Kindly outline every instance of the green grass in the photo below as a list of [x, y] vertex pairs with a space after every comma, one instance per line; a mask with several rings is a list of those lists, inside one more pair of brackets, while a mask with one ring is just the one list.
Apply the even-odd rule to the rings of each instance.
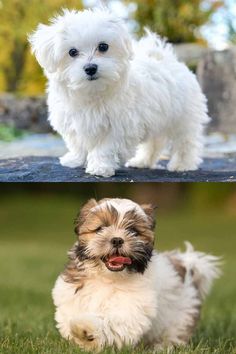
[[[62, 196], [34, 194], [34, 197], [27, 194], [23, 196], [1, 198], [0, 221], [1, 229], [0, 246], [0, 352], [12, 354], [23, 353], [27, 354], [44, 353], [81, 353], [77, 347], [61, 338], [56, 330], [53, 317], [54, 310], [51, 298], [51, 289], [66, 260], [66, 251], [72, 244], [74, 240], [72, 220], [80, 204], [76, 198]], [[187, 211], [181, 209], [176, 212], [159, 212], [157, 227], [157, 246], [161, 250], [182, 246], [184, 240], [188, 239], [199, 249], [219, 255], [223, 255], [225, 263], [223, 267], [224, 274], [216, 283], [203, 308], [202, 318], [192, 341], [188, 347], [176, 349], [175, 353], [236, 353], [235, 331], [236, 327], [236, 284], [235, 280], [236, 258], [236, 216], [222, 210], [200, 209], [196, 213], [190, 207]], [[124, 349], [121, 353], [146, 353], [141, 347], [140, 350]], [[103, 353], [111, 353], [110, 349]]]

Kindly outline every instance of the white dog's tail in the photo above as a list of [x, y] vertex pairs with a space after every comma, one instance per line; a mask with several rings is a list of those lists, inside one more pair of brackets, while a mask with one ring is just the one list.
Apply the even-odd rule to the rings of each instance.
[[185, 242], [186, 248], [186, 252], [175, 251], [169, 253], [169, 257], [173, 260], [174, 259], [180, 263], [182, 267], [184, 267], [186, 273], [185, 276], [185, 282], [189, 281], [193, 282], [196, 288], [198, 289], [201, 299], [204, 299], [209, 292], [212, 286], [214, 279], [218, 278], [221, 274], [220, 268], [221, 262], [221, 258], [208, 254], [201, 252], [195, 251], [193, 247], [189, 242]]
[[141, 54], [145, 53], [147, 55], [155, 58], [158, 60], [166, 59], [171, 60], [176, 60], [176, 55], [174, 51], [173, 47], [169, 42], [168, 44], [166, 39], [159, 38], [161, 37], [157, 35], [157, 34], [150, 31], [149, 29], [145, 28], [145, 31], [146, 35], [140, 39], [137, 43], [136, 50], [137, 51]]

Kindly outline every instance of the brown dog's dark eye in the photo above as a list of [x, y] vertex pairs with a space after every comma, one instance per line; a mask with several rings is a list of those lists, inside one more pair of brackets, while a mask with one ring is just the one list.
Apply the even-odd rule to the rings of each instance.
[[95, 231], [97, 233], [101, 232], [103, 229], [103, 227], [102, 226], [98, 227]]
[[137, 229], [133, 227], [129, 227], [131, 228], [128, 228], [129, 233], [130, 233], [134, 236], [138, 236], [139, 233]]
[[75, 57], [78, 56], [79, 53], [77, 49], [75, 48], [73, 48], [69, 50], [69, 54], [71, 57]]
[[101, 52], [106, 52], [108, 50], [109, 46], [107, 43], [100, 43], [98, 47], [98, 50]]

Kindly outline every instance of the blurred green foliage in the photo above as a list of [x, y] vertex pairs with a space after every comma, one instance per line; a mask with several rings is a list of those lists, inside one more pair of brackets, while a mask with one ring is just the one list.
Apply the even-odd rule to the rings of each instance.
[[[137, 10], [134, 15], [136, 20], [140, 25], [140, 32], [143, 32], [143, 27], [146, 26], [152, 30], [169, 39], [172, 43], [194, 42], [199, 41], [204, 42], [202, 38], [199, 35], [197, 29], [208, 22], [215, 11], [221, 6], [223, 6], [224, 1], [214, 0], [191, 0], [193, 1], [185, 0], [136, 0], [137, 6]], [[134, 2], [131, 0], [125, 0], [125, 2]]]
[[232, 44], [235, 45], [236, 45], [236, 29], [234, 24], [235, 20], [235, 17], [233, 16], [229, 16], [227, 19], [229, 35], [229, 39]]
[[53, 16], [55, 13], [60, 11], [62, 7], [82, 9], [82, 0], [0, 0], [0, 45], [1, 49], [0, 56], [0, 91], [15, 92], [26, 94], [35, 95], [43, 92], [45, 81], [41, 70], [36, 62], [35, 58], [31, 55], [29, 45], [27, 41], [27, 35], [36, 28], [39, 22], [47, 23], [49, 18]]
[[6, 124], [0, 123], [0, 141], [4, 141], [8, 142], [12, 141], [16, 138], [18, 138], [22, 137], [27, 133], [22, 130], [17, 129], [13, 126], [8, 125]]

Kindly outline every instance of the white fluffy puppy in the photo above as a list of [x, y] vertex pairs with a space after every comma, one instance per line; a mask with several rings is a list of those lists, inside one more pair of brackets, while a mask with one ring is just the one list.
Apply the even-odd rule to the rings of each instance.
[[210, 290], [213, 281], [219, 274], [217, 266], [217, 257], [194, 251], [191, 245], [187, 243], [187, 249], [185, 253], [178, 251], [159, 253], [153, 250], [154, 236], [154, 229], [153, 208], [148, 205], [139, 205], [129, 200], [123, 199], [104, 199], [97, 202], [93, 198], [82, 209], [76, 221], [75, 230], [78, 236], [78, 240], [68, 254], [69, 260], [64, 272], [58, 277], [53, 292], [53, 298], [56, 309], [55, 317], [59, 331], [64, 338], [74, 341], [83, 349], [94, 352], [102, 350], [105, 346], [113, 346], [120, 349], [123, 345], [130, 345], [135, 346], [142, 341], [146, 346], [153, 350], [187, 343], [191, 337], [198, 321], [203, 300]]
[[172, 171], [196, 170], [201, 162], [201, 157], [203, 146], [203, 127], [208, 121], [206, 101], [194, 74], [182, 63], [178, 61], [170, 45], [161, 40], [153, 33], [147, 31], [146, 36], [137, 41], [133, 40], [122, 21], [105, 9], [74, 11], [64, 10], [63, 14], [54, 18], [49, 26], [40, 24], [36, 30], [30, 37], [32, 48], [49, 81], [48, 90], [49, 121], [54, 129], [63, 137], [69, 152], [60, 159], [62, 165], [72, 167], [85, 166], [87, 173], [104, 176], [113, 176], [117, 168], [128, 161], [127, 165], [135, 167], [155, 167], [163, 148], [168, 145], [171, 149], [171, 158], [167, 168]]

